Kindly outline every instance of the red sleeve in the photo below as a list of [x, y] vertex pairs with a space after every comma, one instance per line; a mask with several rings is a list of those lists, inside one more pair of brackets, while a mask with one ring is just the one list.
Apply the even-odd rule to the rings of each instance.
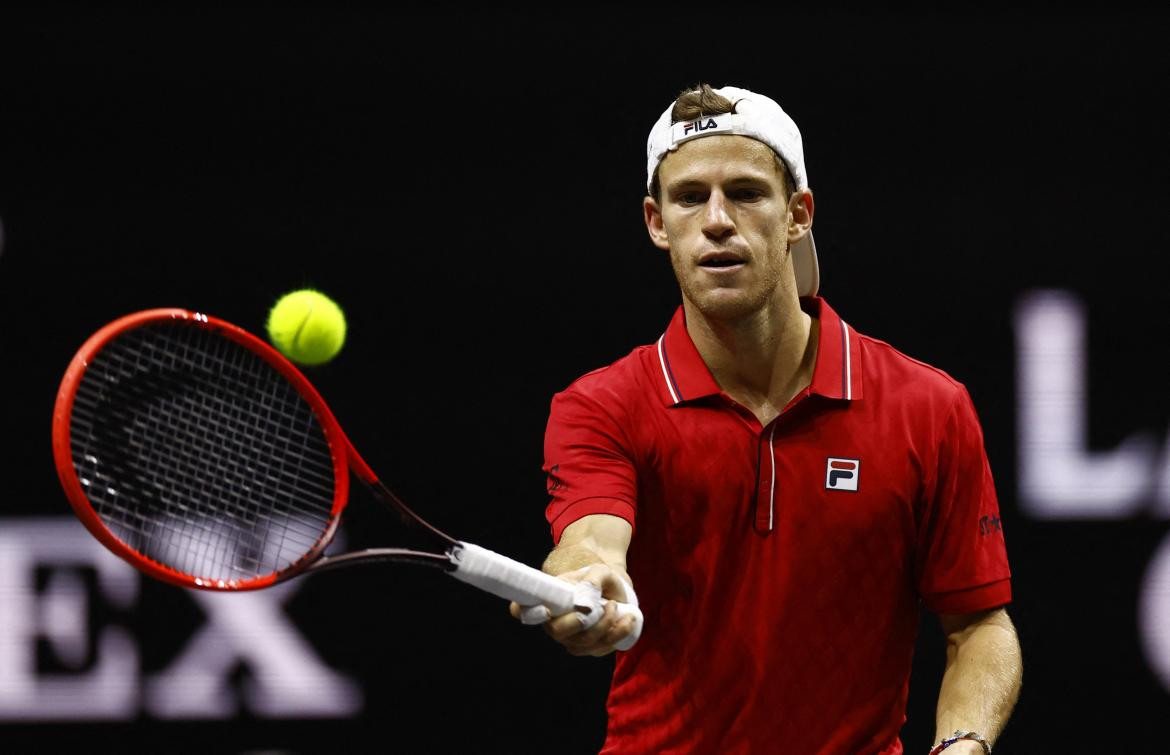
[[565, 527], [586, 515], [602, 513], [616, 515], [635, 525], [636, 472], [624, 430], [608, 409], [579, 391], [571, 388], [553, 397], [544, 443], [544, 469], [551, 499], [546, 509], [554, 543], [558, 542]]
[[961, 387], [945, 421], [937, 447], [936, 463], [927, 470], [923, 515], [916, 555], [917, 588], [926, 606], [935, 613], [970, 613], [999, 607], [1011, 601], [1010, 574], [994, 483], [985, 451], [982, 431], [972, 402], [966, 389]]

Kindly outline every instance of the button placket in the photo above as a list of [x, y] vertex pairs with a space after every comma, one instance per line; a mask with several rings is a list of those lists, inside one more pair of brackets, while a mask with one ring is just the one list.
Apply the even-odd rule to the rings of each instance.
[[779, 418], [775, 418], [766, 432], [761, 432], [759, 437], [755, 524], [757, 531], [767, 535], [775, 529], [776, 515], [776, 505], [778, 492], [774, 437]]

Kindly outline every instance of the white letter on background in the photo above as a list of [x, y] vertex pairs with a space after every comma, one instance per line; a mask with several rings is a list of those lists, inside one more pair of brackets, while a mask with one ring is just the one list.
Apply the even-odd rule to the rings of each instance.
[[1113, 451], [1092, 452], [1087, 449], [1087, 394], [1085, 383], [1087, 360], [1084, 306], [1070, 294], [1062, 291], [1035, 291], [1022, 298], [1015, 311], [1015, 327], [1017, 340], [1018, 448], [1021, 507], [1036, 518], [1122, 518], [1131, 515], [1152, 494], [1156, 448], [1154, 438], [1141, 434], [1132, 435]]

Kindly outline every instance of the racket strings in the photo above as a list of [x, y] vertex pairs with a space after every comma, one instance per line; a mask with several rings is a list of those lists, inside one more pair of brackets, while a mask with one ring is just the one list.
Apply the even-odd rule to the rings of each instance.
[[141, 554], [182, 573], [216, 582], [255, 578], [286, 569], [312, 549], [330, 525], [334, 484], [332, 456], [312, 409], [281, 374], [250, 350], [210, 330], [179, 322], [138, 328], [116, 337], [94, 357], [77, 389], [71, 424], [73, 460], [94, 510], [112, 532]]
[[[199, 468], [200, 457], [217, 458], [203, 453], [204, 449], [197, 448], [198, 454], [188, 453], [185, 445], [181, 443], [184, 436], [191, 436], [190, 422], [196, 421], [196, 432], [218, 431], [215, 425], [200, 421], [199, 407], [190, 401], [192, 395], [206, 397], [212, 394], [204, 392], [194, 394], [179, 392], [180, 401], [171, 423], [167, 422], [167, 412], [160, 412], [153, 405], [147, 416], [151, 420], [149, 429], [156, 435], [162, 430], [162, 439], [168, 443], [168, 447], [180, 451], [180, 457], [177, 468], [168, 468], [156, 452], [148, 456], [148, 468], [155, 473], [156, 478], [166, 482], [168, 477], [177, 477], [195, 496], [200, 508], [212, 511], [219, 521], [224, 521], [225, 510], [205, 494], [205, 489], [196, 483], [198, 475], [208, 470]], [[220, 537], [210, 541], [199, 532], [190, 530], [191, 520], [185, 520], [180, 532], [189, 538], [188, 550], [194, 553], [202, 553], [212, 561], [221, 561], [226, 555], [232, 543], [229, 539]], [[255, 526], [255, 520], [245, 512], [245, 523]], [[228, 479], [230, 483], [240, 487], [240, 482]], [[243, 559], [249, 565], [257, 559]], [[219, 482], [221, 488], [225, 481], [221, 475]], [[219, 438], [228, 441], [229, 448], [232, 444], [229, 439]], [[169, 485], [170, 489], [174, 492], [175, 486]], [[240, 448], [232, 449], [238, 454]]]

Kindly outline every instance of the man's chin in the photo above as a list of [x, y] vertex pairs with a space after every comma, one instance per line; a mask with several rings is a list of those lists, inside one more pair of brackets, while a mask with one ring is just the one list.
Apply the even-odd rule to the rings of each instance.
[[693, 309], [697, 309], [702, 316], [709, 320], [724, 321], [735, 321], [749, 317], [758, 312], [766, 303], [766, 297], [752, 298], [742, 291], [733, 291], [722, 290], [703, 292], [696, 296], [687, 296]]

